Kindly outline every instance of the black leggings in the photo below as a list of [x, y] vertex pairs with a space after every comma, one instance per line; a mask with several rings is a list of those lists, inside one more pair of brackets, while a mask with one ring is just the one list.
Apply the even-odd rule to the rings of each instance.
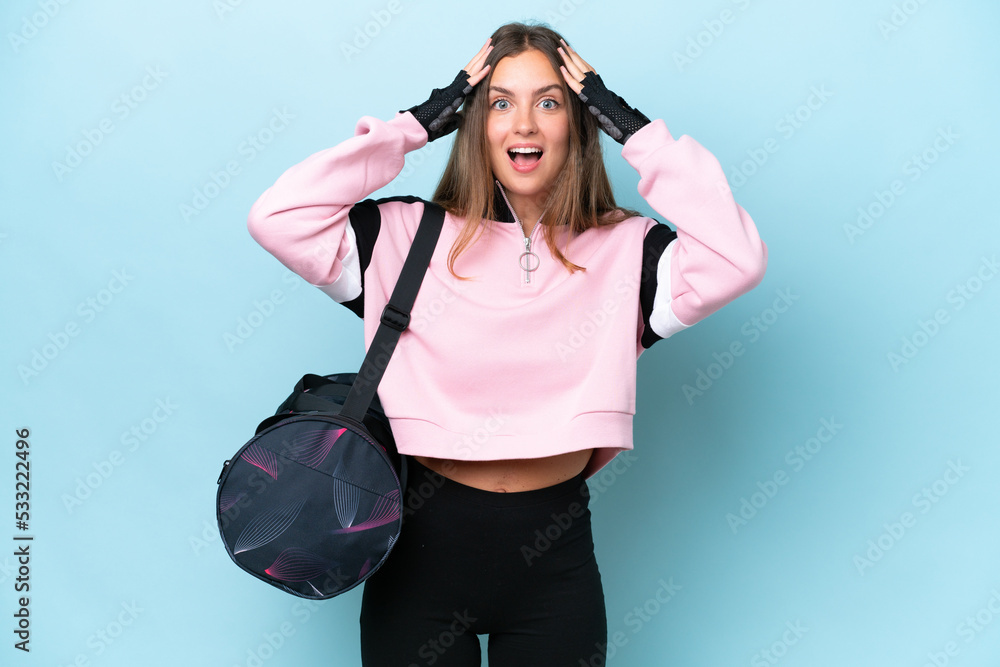
[[360, 620], [363, 667], [477, 667], [482, 664], [478, 635], [488, 633], [489, 667], [596, 667], [605, 665], [607, 625], [603, 588], [592, 541], [588, 489], [582, 475], [552, 486], [523, 492], [497, 493], [461, 484], [432, 471], [409, 456], [409, 477], [404, 499], [404, 518], [400, 538], [383, 566], [365, 582]]

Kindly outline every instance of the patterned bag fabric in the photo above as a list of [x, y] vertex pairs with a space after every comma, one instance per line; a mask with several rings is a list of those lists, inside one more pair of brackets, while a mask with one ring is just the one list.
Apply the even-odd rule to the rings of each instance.
[[376, 396], [363, 424], [336, 414], [345, 401], [357, 374], [323, 376], [304, 375], [276, 415], [259, 424], [257, 434], [225, 464], [218, 483], [217, 518], [228, 555], [245, 571], [291, 594], [306, 598], [325, 599], [343, 593], [362, 582], [386, 560], [402, 528], [401, 493], [405, 486], [405, 460], [399, 454]]
[[276, 412], [258, 425], [255, 436], [226, 461], [218, 480], [216, 509], [221, 538], [230, 557], [241, 569], [284, 591], [303, 598], [326, 599], [350, 590], [372, 575], [386, 560], [402, 528], [402, 496], [406, 480], [406, 457], [399, 454], [376, 391], [400, 336], [409, 325], [410, 312], [443, 225], [444, 209], [431, 202], [425, 202], [423, 214], [408, 255], [359, 372], [322, 376], [306, 374]]

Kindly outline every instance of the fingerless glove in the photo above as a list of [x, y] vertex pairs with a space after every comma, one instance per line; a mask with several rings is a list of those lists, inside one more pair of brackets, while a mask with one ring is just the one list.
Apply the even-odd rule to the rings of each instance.
[[596, 116], [603, 130], [619, 143], [623, 145], [636, 132], [651, 121], [637, 109], [630, 107], [625, 100], [606, 88], [600, 76], [591, 70], [584, 74], [583, 87], [578, 97], [586, 104], [590, 112]]
[[428, 135], [428, 142], [433, 141], [454, 131], [461, 125], [461, 117], [456, 113], [467, 95], [473, 90], [473, 86], [468, 83], [469, 75], [463, 68], [450, 85], [443, 89], [433, 89], [429, 99], [425, 102], [399, 112], [410, 111], [426, 130]]

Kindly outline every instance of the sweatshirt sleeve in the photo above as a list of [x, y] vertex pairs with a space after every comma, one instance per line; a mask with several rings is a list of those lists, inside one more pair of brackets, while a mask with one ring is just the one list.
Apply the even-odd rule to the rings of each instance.
[[406, 154], [427, 144], [427, 132], [410, 112], [401, 112], [388, 122], [366, 115], [357, 122], [354, 136], [335, 146], [316, 153], [285, 171], [271, 187], [264, 191], [251, 207], [247, 222], [250, 235], [264, 248], [291, 270], [313, 285], [327, 289], [336, 282], [360, 285], [361, 276], [341, 276], [345, 269], [358, 271], [356, 244], [359, 238], [349, 226], [350, 212], [355, 203], [390, 183], [403, 169]]
[[657, 265], [651, 276], [655, 286], [652, 308], [643, 337], [643, 347], [693, 325], [759, 284], [766, 269], [767, 251], [749, 214], [735, 201], [721, 166], [713, 154], [687, 134], [674, 140], [662, 119], [656, 119], [634, 134], [623, 147], [622, 155], [640, 174], [638, 190], [648, 204], [677, 227], [675, 233], [664, 225], [656, 225], [648, 232], [644, 248], [644, 266]]

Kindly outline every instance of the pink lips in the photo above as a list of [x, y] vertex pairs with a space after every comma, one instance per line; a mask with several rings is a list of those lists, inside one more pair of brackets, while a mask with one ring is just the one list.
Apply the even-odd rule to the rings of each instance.
[[[542, 152], [537, 160], [533, 163], [529, 165], [519, 165], [511, 158], [509, 153], [507, 153], [508, 161], [513, 169], [518, 172], [524, 174], [532, 172], [541, 162], [544, 158], [544, 152]], [[522, 143], [509, 146], [508, 149], [528, 147], [540, 147], [535, 144], [528, 144]]]

